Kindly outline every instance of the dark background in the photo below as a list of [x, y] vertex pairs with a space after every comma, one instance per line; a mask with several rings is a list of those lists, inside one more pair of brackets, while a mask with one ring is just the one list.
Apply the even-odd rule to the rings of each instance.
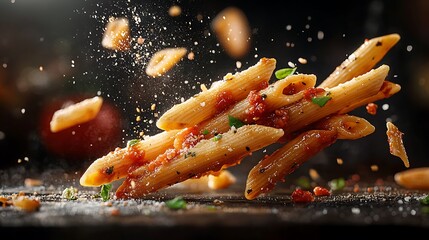
[[[47, 150], [40, 137], [40, 124], [41, 112], [56, 98], [84, 93], [94, 96], [99, 92], [107, 102], [116, 107], [122, 116], [120, 141], [106, 141], [106, 153], [116, 146], [124, 146], [127, 140], [138, 137], [138, 133], [143, 130], [148, 136], [159, 132], [154, 125], [156, 118], [150, 110], [152, 103], [157, 103], [156, 112], [161, 114], [182, 98], [187, 98], [198, 92], [200, 83], [208, 84], [223, 77], [226, 73], [238, 71], [235, 64], [236, 60], [228, 57], [218, 44], [210, 28], [210, 22], [217, 13], [227, 6], [236, 6], [245, 11], [252, 29], [252, 48], [248, 55], [240, 60], [243, 65], [242, 70], [254, 64], [262, 57], [273, 57], [277, 59], [277, 68], [286, 67], [289, 61], [297, 63], [299, 72], [317, 74], [319, 84], [351, 53], [366, 39], [392, 33], [400, 33], [401, 39], [381, 62], [391, 67], [388, 79], [401, 85], [403, 89], [390, 99], [379, 102], [379, 109], [376, 116], [369, 115], [364, 109], [358, 109], [354, 113], [369, 120], [377, 128], [375, 133], [363, 139], [355, 141], [340, 141], [301, 167], [293, 176], [306, 175], [309, 168], [316, 168], [322, 177], [328, 178], [342, 176], [346, 177], [355, 173], [374, 178], [391, 178], [395, 172], [405, 169], [400, 159], [390, 155], [385, 133], [385, 122], [388, 117], [405, 133], [404, 141], [412, 167], [427, 166], [428, 148], [426, 137], [429, 132], [427, 121], [429, 106], [429, 12], [429, 4], [426, 0], [400, 1], [211, 1], [204, 0], [180, 1], [94, 1], [16, 0], [0, 2], [0, 169], [2, 181], [12, 180], [17, 172], [25, 177], [56, 169], [66, 172], [83, 171], [97, 156], [71, 160], [66, 156], [59, 156]], [[100, 46], [104, 26], [110, 16], [124, 16], [130, 19], [132, 37], [143, 36], [147, 42], [143, 45], [132, 44], [133, 48], [125, 53], [108, 51]], [[171, 46], [184, 46], [195, 53], [195, 61], [184, 60], [164, 77], [153, 79], [145, 76], [144, 69], [149, 58], [154, 51]], [[231, 170], [245, 174], [259, 159], [260, 153]], [[173, 19], [168, 14], [168, 9], [173, 3], [182, 6], [182, 15]], [[298, 57], [306, 58], [308, 62], [305, 66], [298, 63]], [[379, 166], [379, 172], [371, 172], [370, 167], [373, 163]], [[345, 161], [341, 166], [336, 163], [337, 156]], [[380, 107], [385, 103], [389, 104], [389, 109], [384, 111]], [[136, 122], [137, 115], [148, 121]], [[145, 110], [140, 114], [135, 111], [136, 107]], [[323, 32], [323, 39], [318, 38], [319, 31]], [[287, 47], [286, 43], [293, 43], [294, 47]], [[30, 160], [17, 163], [26, 157]], [[136, 61], [137, 54], [143, 57]], [[198, 15], [202, 16], [202, 21], [198, 21]]]

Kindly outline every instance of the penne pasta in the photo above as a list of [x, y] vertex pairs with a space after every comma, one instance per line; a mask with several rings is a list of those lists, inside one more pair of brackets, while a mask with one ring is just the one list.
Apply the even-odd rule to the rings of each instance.
[[[259, 91], [258, 95], [264, 103], [264, 109], [260, 111], [260, 115], [263, 115], [285, 106], [295, 103], [303, 98], [303, 90], [314, 87], [316, 82], [316, 75], [297, 74], [299, 75], [291, 75], [270, 85], [266, 88]], [[212, 118], [200, 124], [200, 129], [207, 129], [208, 131], [221, 132], [225, 132], [230, 128], [229, 123], [228, 116], [232, 116], [245, 122], [246, 123], [253, 123], [258, 119], [253, 119], [256, 117], [250, 117], [249, 110], [254, 106], [248, 96], [248, 98], [236, 103], [234, 106]]]
[[343, 114], [351, 111], [361, 106], [364, 106], [370, 103], [375, 102], [382, 99], [388, 98], [400, 91], [401, 87], [399, 84], [396, 84], [388, 81], [384, 81], [378, 93], [367, 98], [355, 102], [339, 111], [338, 114]]
[[334, 115], [322, 120], [315, 124], [314, 128], [316, 129], [331, 130], [335, 130], [337, 133], [337, 139], [344, 139], [353, 140], [361, 138], [371, 134], [375, 131], [375, 127], [371, 124], [365, 119], [359, 117], [348, 115]]
[[[339, 139], [355, 140], [373, 133], [376, 128], [363, 118], [345, 114], [356, 108], [387, 98], [400, 91], [401, 86], [385, 80], [389, 72], [389, 66], [385, 65], [372, 69], [397, 42], [401, 38], [396, 33], [367, 40], [326, 79], [316, 88], [316, 75], [306, 74], [293, 74], [268, 85], [270, 79], [276, 66], [276, 60], [272, 58], [262, 58], [258, 63], [244, 71], [234, 74], [228, 73], [222, 81], [217, 81], [208, 89], [202, 83], [200, 93], [179, 104], [175, 105], [163, 114], [156, 123], [157, 127], [165, 131], [142, 141], [136, 140], [129, 141], [126, 148], [119, 148], [93, 162], [80, 179], [81, 186], [99, 186], [126, 177], [116, 192], [116, 197], [122, 199], [139, 197], [182, 182], [179, 186], [197, 186], [198, 189], [213, 190], [225, 188], [236, 182], [235, 177], [224, 169], [238, 164], [247, 156], [264, 147], [276, 143], [285, 143], [281, 147], [263, 159], [249, 171], [245, 192], [245, 197], [250, 200], [273, 189], [276, 183], [312, 157]], [[402, 141], [402, 134], [392, 123], [387, 123], [387, 133], [391, 153], [401, 158], [407, 167], [408, 161]], [[155, 76], [165, 73], [163, 66], [157, 63], [167, 59], [159, 54], [155, 65], [151, 65], [155, 73], [149, 75]], [[180, 55], [179, 61], [186, 53], [184, 49]]]
[[105, 30], [101, 43], [104, 48], [117, 51], [126, 51], [130, 49], [130, 31], [129, 22], [127, 18], [120, 18], [110, 17]]
[[201, 178], [191, 178], [187, 180], [175, 185], [179, 188], [184, 188], [197, 191], [202, 191], [206, 192], [212, 190], [218, 190], [227, 188], [236, 182], [236, 177], [232, 173], [227, 170], [221, 170], [221, 171], [200, 177]]
[[96, 160], [90, 165], [80, 179], [80, 184], [83, 186], [99, 186], [126, 177], [129, 169], [132, 165], [141, 163], [155, 159], [158, 155], [163, 153], [167, 149], [173, 147], [176, 134], [180, 131], [174, 130], [171, 131], [165, 131], [141, 141], [138, 141], [135, 145], [124, 148], [123, 149], [119, 148]]
[[334, 72], [319, 85], [319, 87], [324, 88], [331, 88], [350, 80], [355, 77], [363, 74], [367, 72], [373, 68], [385, 55], [400, 39], [400, 36], [397, 34], [390, 34], [388, 35], [382, 36], [374, 38], [367, 40], [344, 61], [341, 65], [336, 68]]
[[184, 57], [187, 52], [187, 49], [182, 47], [178, 47], [176, 48], [166, 48], [159, 51], [155, 53], [149, 61], [145, 71], [146, 71], [146, 74], [152, 77], [157, 77], [161, 76], [171, 69], [174, 66]]
[[390, 152], [391, 154], [400, 158], [403, 162], [405, 166], [405, 167], [409, 168], [410, 166], [407, 154], [402, 140], [403, 134], [392, 122], [387, 122], [386, 125], [387, 129], [386, 134], [387, 134]]
[[330, 89], [326, 89], [325, 96], [331, 99], [322, 107], [314, 102], [303, 99], [297, 103], [285, 108], [287, 109], [289, 118], [287, 124], [287, 128], [285, 128], [285, 133], [291, 133], [300, 129], [323, 118], [351, 105], [355, 102], [372, 96], [378, 92], [382, 84], [388, 73], [389, 69], [388, 65], [383, 65], [378, 68], [344, 83]]
[[303, 133], [286, 144], [271, 155], [266, 157], [253, 167], [249, 173], [246, 184], [245, 197], [250, 200], [254, 199], [261, 194], [272, 190], [277, 182], [284, 178], [286, 175], [291, 173], [303, 163], [316, 154], [336, 141], [338, 132], [330, 130], [312, 130]]
[[220, 81], [212, 85], [210, 89], [194, 96], [182, 103], [174, 106], [162, 115], [159, 119], [156, 124], [158, 128], [165, 130], [179, 129], [187, 127], [191, 127], [203, 121], [212, 117], [228, 107], [232, 104], [245, 98], [251, 90], [258, 90], [267, 86], [276, 64], [276, 60], [271, 58], [262, 58], [257, 64], [244, 71], [231, 75], [225, 76], [225, 80]]
[[399, 172], [394, 175], [394, 179], [397, 184], [401, 186], [409, 189], [428, 190], [429, 190], [429, 167], [421, 167], [417, 168], [413, 168], [409, 169]]
[[52, 119], [50, 122], [50, 128], [51, 132], [55, 133], [73, 126], [84, 123], [93, 119], [96, 117], [100, 110], [103, 102], [103, 98], [98, 96], [90, 98], [66, 107], [56, 111], [53, 115]]
[[375, 128], [369, 122], [362, 118], [348, 115], [337, 115], [324, 119], [312, 126], [319, 130], [310, 130], [301, 134], [273, 153], [272, 155], [268, 156], [261, 161], [249, 172], [245, 194], [246, 198], [250, 200], [255, 198], [259, 195], [267, 192], [271, 190], [279, 180], [283, 179], [286, 175], [291, 173], [306, 161], [316, 154], [332, 144], [338, 139], [346, 139], [353, 140], [364, 137], [374, 132]]
[[240, 162], [242, 158], [261, 148], [276, 142], [283, 134], [283, 130], [257, 125], [247, 125], [237, 129], [233, 129], [222, 135], [222, 138], [217, 141], [210, 139], [201, 141], [187, 152], [183, 153], [176, 158], [160, 166], [151, 172], [143, 166], [133, 171], [118, 189], [115, 195], [119, 198], [132, 198], [139, 197], [193, 177], [199, 177], [208, 173], [221, 170], [225, 165], [229, 165]]

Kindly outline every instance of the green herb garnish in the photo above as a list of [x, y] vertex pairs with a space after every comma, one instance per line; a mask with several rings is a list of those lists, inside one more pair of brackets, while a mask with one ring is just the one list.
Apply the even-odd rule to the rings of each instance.
[[78, 191], [77, 189], [73, 187], [69, 187], [69, 188], [64, 189], [62, 193], [62, 196], [61, 197], [66, 199], [69, 200], [75, 200], [77, 199], [77, 195]]
[[202, 131], [202, 134], [205, 135], [209, 134], [209, 130], [206, 129]]
[[135, 145], [140, 142], [140, 139], [131, 139], [133, 140], [129, 140], [127, 143], [127, 147], [131, 147]]
[[179, 196], [165, 202], [165, 203], [167, 207], [173, 210], [184, 209], [186, 209], [187, 204], [185, 200], [180, 196]]
[[332, 179], [332, 180], [328, 182], [328, 184], [333, 191], [340, 190], [344, 188], [345, 186], [345, 182], [344, 178], [339, 178], [337, 179]]
[[308, 177], [302, 176], [303, 177], [299, 177], [296, 181], [296, 184], [302, 188], [305, 189], [310, 189], [311, 185], [310, 180]]
[[420, 198], [420, 203], [424, 205], [429, 205], [429, 195], [427, 195], [427, 196], [421, 199]]
[[106, 184], [101, 186], [100, 195], [104, 202], [105, 201], [106, 201], [110, 199], [110, 191], [112, 188], [112, 184]]
[[129, 140], [127, 143], [127, 147], [131, 147], [135, 145], [140, 142], [140, 139], [131, 139], [133, 140]]
[[332, 99], [332, 97], [328, 96], [322, 96], [320, 97], [315, 97], [311, 99], [313, 103], [317, 104], [319, 107], [323, 107], [328, 101]]
[[222, 138], [222, 134], [217, 134], [217, 135], [213, 137], [213, 141], [215, 142], [220, 140]]
[[243, 122], [236, 118], [230, 115], [228, 115], [229, 125], [231, 127], [235, 127], [237, 129], [243, 126], [244, 124]]
[[294, 68], [284, 68], [276, 71], [275, 74], [275, 75], [277, 79], [281, 79], [285, 78], [290, 75], [294, 74], [294, 72], [295, 72], [297, 68], [296, 67]]

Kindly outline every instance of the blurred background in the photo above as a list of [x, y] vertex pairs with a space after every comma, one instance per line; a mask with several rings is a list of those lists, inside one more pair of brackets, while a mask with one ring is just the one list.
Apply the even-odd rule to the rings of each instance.
[[[355, 110], [355, 114], [368, 120], [377, 128], [375, 133], [363, 139], [355, 141], [340, 141], [299, 168], [290, 178], [307, 175], [310, 168], [316, 169], [323, 178], [330, 178], [357, 174], [371, 178], [391, 178], [395, 172], [406, 169], [400, 159], [390, 155], [385, 130], [386, 119], [390, 119], [405, 133], [404, 140], [411, 167], [428, 166], [428, 149], [429, 73], [429, 2], [424, 0], [400, 1], [386, 1], [378, 0], [350, 2], [324, 1], [211, 1], [204, 0], [172, 1], [141, 0], [137, 1], [29, 0], [1, 0], [0, 6], [0, 179], [2, 183], [21, 183], [22, 177], [37, 177], [48, 178], [55, 173], [64, 174], [71, 181], [75, 181], [91, 162], [119, 146], [124, 146], [128, 140], [144, 135], [152, 135], [160, 131], [155, 127], [156, 118], [174, 104], [199, 92], [201, 83], [209, 86], [211, 82], [221, 79], [226, 73], [240, 71], [255, 64], [261, 57], [277, 58], [277, 69], [287, 67], [289, 62], [296, 64], [298, 73], [316, 73], [319, 83], [367, 39], [391, 33], [400, 33], [401, 39], [380, 62], [391, 66], [388, 79], [402, 86], [402, 90], [391, 98], [378, 102], [379, 108], [376, 116], [369, 115], [364, 108]], [[248, 19], [251, 35], [250, 47], [246, 54], [237, 58], [229, 56], [219, 43], [211, 27], [211, 22], [219, 12], [231, 5], [242, 10]], [[49, 134], [48, 127], [52, 113], [68, 101], [81, 99], [101, 95], [105, 102], [97, 119], [62, 134]], [[185, 47], [194, 53], [193, 61], [186, 58], [165, 75], [156, 79], [144, 74], [147, 63], [153, 53], [167, 47]], [[101, 42], [106, 24], [111, 16], [129, 19], [131, 34], [131, 48], [127, 51], [113, 51], [102, 47]], [[258, 153], [231, 170], [244, 180], [251, 166], [258, 162], [263, 153]], [[180, 6], [181, 14], [173, 17], [168, 13], [172, 5]], [[370, 165], [378, 165], [378, 171], [371, 171]], [[307, 64], [299, 63], [299, 58], [307, 59]], [[137, 42], [138, 37], [145, 39], [143, 45]], [[337, 164], [337, 158], [344, 160], [342, 165]]]

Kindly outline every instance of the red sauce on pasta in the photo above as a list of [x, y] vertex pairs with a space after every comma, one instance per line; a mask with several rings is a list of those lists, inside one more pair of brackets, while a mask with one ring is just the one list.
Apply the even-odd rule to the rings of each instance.
[[150, 172], [154, 171], [156, 168], [169, 162], [174, 159], [174, 158], [180, 154], [180, 151], [176, 149], [169, 149], [164, 152], [164, 153], [160, 155], [154, 160], [150, 162], [146, 165], [147, 170]]
[[193, 126], [195, 127], [186, 128], [178, 133], [175, 138], [174, 143], [174, 148], [178, 150], [186, 148], [190, 148], [196, 145], [203, 137], [204, 136], [199, 133], [199, 129], [197, 126]]
[[138, 162], [144, 159], [145, 152], [144, 151], [139, 149], [135, 146], [131, 146], [126, 148], [126, 152], [124, 154], [123, 159], [131, 160], [133, 163]]
[[262, 117], [264, 113], [266, 110], [266, 104], [263, 97], [260, 95], [255, 91], [251, 91], [248, 96], [247, 100], [248, 100], [250, 106], [246, 111], [246, 117], [244, 121], [247, 123], [252, 123]]
[[288, 122], [289, 118], [289, 113], [287, 109], [285, 108], [280, 108], [268, 114], [256, 121], [257, 124], [268, 126], [276, 128], [280, 128], [284, 129], [286, 126]]
[[290, 84], [286, 87], [283, 90], [283, 94], [286, 95], [292, 95], [298, 92], [298, 90], [296, 86], [296, 84], [292, 83]]
[[267, 88], [269, 85], [268, 81], [264, 81], [260, 83], [256, 90], [261, 90]]
[[225, 110], [231, 106], [235, 101], [231, 92], [227, 91], [221, 91], [216, 97], [216, 114], [223, 112]]
[[304, 98], [309, 101], [313, 100], [311, 99], [313, 98], [319, 96], [317, 95], [326, 91], [322, 88], [309, 88], [304, 91]]

